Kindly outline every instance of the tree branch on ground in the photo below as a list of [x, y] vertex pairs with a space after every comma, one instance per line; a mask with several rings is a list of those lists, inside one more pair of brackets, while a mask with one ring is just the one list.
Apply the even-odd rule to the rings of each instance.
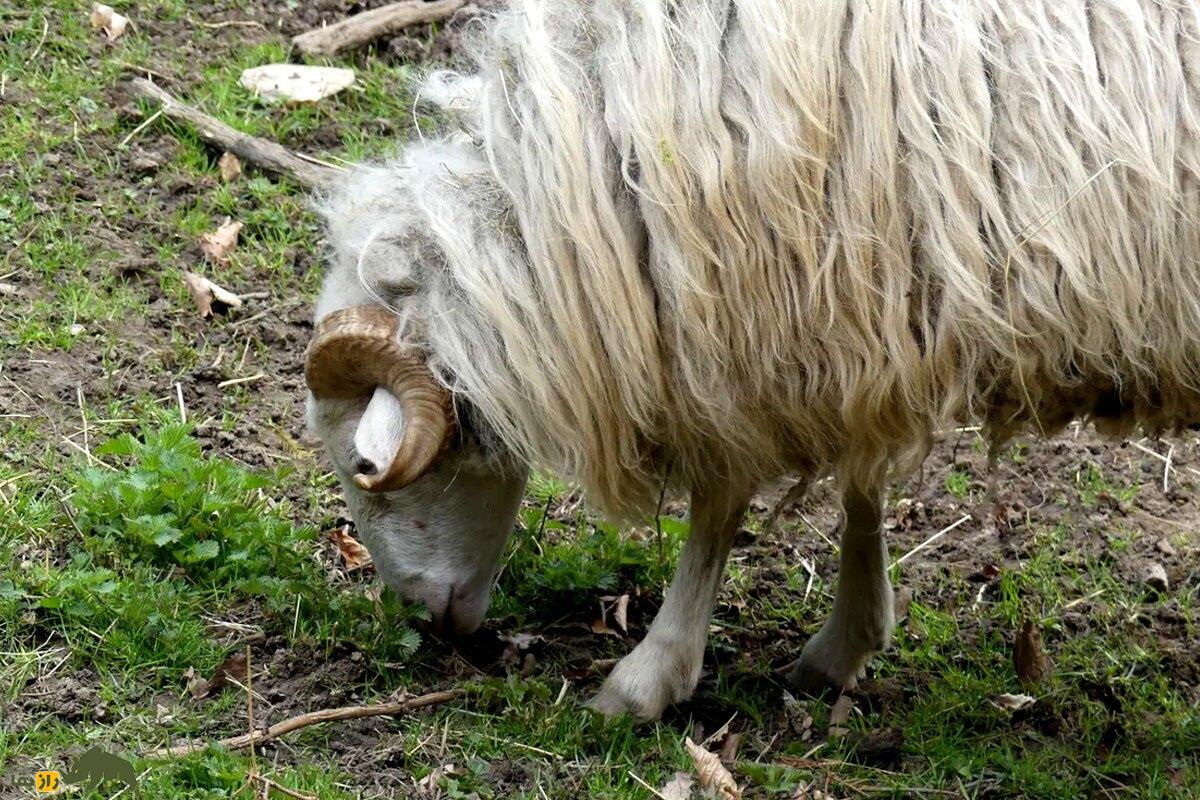
[[288, 177], [310, 189], [324, 187], [341, 169], [322, 164], [294, 152], [275, 142], [241, 132], [220, 120], [184, 103], [154, 83], [143, 78], [134, 78], [128, 83], [136, 96], [152, 101], [160, 107], [162, 114], [175, 121], [185, 123], [194, 129], [201, 139], [265, 170]]
[[437, 0], [431, 3], [420, 0], [404, 0], [354, 15], [331, 25], [315, 29], [293, 37], [292, 41], [298, 50], [307, 55], [333, 55], [345, 50], [355, 48], [396, 33], [409, 26], [439, 21], [449, 17], [465, 5], [465, 0]]
[[[396, 702], [365, 706], [353, 706], [321, 710], [299, 715], [250, 734], [244, 734], [215, 742], [218, 746], [231, 750], [239, 750], [273, 740], [293, 731], [313, 725], [334, 721], [379, 716], [397, 716], [422, 708], [447, 703], [464, 695], [463, 689], [452, 689], [427, 694]], [[206, 749], [214, 742], [194, 741], [170, 747], [155, 750], [145, 754], [143, 758], [160, 758], [186, 755]]]

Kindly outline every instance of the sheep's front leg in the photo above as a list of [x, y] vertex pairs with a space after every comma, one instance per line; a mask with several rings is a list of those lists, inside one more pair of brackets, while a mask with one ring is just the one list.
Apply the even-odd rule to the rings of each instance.
[[747, 506], [750, 493], [724, 489], [692, 491], [691, 531], [663, 605], [642, 642], [619, 662], [589, 706], [609, 716], [628, 712], [640, 719], [657, 719], [666, 707], [689, 697], [698, 683], [708, 636], [708, 627], [731, 544]]
[[888, 574], [889, 559], [882, 531], [883, 504], [881, 490], [866, 491], [851, 487], [842, 494], [845, 517], [837, 590], [832, 614], [817, 634], [807, 644], [788, 680], [800, 690], [813, 693], [829, 688], [841, 689], [850, 688], [864, 675], [866, 666], [871, 656], [887, 647], [894, 627], [893, 593]]

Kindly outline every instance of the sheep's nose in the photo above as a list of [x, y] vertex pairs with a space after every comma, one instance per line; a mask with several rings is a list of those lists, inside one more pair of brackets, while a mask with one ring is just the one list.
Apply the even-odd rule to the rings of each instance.
[[466, 637], [478, 630], [486, 613], [488, 599], [486, 594], [481, 597], [476, 593], [457, 589], [453, 589], [446, 594], [437, 598], [435, 602], [425, 601], [430, 613], [429, 632], [442, 637]]
[[453, 590], [442, 600], [425, 603], [430, 613], [429, 631], [438, 636], [446, 636], [454, 632], [454, 628], [451, 622], [452, 618], [451, 609], [453, 602]]

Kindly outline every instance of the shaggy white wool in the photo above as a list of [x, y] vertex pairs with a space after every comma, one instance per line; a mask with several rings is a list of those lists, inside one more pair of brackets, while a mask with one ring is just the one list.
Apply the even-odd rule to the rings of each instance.
[[353, 175], [326, 203], [337, 270], [353, 270], [416, 323], [439, 371], [514, 453], [580, 482], [602, 508], [620, 516], [651, 507], [668, 464], [678, 486], [720, 473], [758, 481], [803, 464], [831, 467], [867, 486], [924, 458], [932, 433], [958, 420], [981, 417], [998, 439], [1028, 426], [1049, 433], [1077, 414], [1156, 429], [1200, 421], [1200, 2], [1193, 0], [738, 0], [522, 1], [482, 25], [474, 51], [476, 75], [434, 75], [425, 92], [458, 119], [461, 131], [409, 148], [395, 163]]

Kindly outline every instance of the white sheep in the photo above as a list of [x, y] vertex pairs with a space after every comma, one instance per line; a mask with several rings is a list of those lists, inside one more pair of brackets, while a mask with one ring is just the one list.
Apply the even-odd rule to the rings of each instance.
[[890, 636], [894, 616], [880, 523], [885, 486], [922, 462], [936, 430], [977, 418], [996, 443], [1025, 428], [1049, 434], [1079, 415], [1119, 430], [1172, 428], [1200, 420], [1200, 7], [1196, 0], [835, 0], [797, 3], [786, 0], [522, 0], [487, 21], [473, 47], [474, 75], [434, 75], [424, 90], [456, 123], [439, 138], [412, 144], [393, 162], [353, 172], [324, 201], [332, 260], [307, 361], [311, 417], [345, 482], [347, 499], [384, 578], [461, 633], [477, 628], [530, 465], [578, 481], [596, 507], [620, 519], [652, 513], [664, 481], [692, 495], [692, 533], [658, 619], [605, 683], [594, 706], [651, 718], [694, 690], [729, 544], [755, 487], [784, 473], [836, 474], [845, 492], [841, 577], [832, 617], [802, 652], [795, 680], [849, 686]]

